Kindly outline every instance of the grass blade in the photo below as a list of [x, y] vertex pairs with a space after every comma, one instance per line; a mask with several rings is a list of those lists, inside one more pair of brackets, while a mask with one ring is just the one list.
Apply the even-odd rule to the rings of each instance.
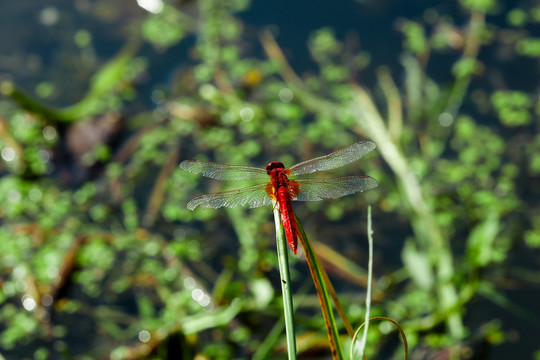
[[[317, 257], [312, 245], [296, 215], [295, 214], [298, 232], [298, 236], [302, 245], [314, 283], [320, 303], [326, 327], [332, 353], [333, 359], [344, 359], [341, 347], [337, 325], [333, 314], [330, 300], [330, 296], [327, 284], [329, 284], [329, 280]], [[335, 299], [339, 302], [336, 295]]]

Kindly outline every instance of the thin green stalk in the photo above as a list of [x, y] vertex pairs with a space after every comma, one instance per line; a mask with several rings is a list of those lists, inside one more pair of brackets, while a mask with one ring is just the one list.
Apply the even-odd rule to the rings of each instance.
[[290, 288], [290, 276], [288, 263], [287, 242], [281, 227], [279, 207], [274, 200], [274, 215], [276, 230], [276, 237], [278, 260], [281, 280], [283, 300], [285, 327], [286, 331], [288, 355], [289, 359], [296, 359], [296, 343], [293, 310], [292, 294]]
[[356, 347], [354, 340], [352, 344], [351, 349], [350, 359], [354, 359], [353, 352], [355, 352], [359, 355], [358, 359], [362, 359], [364, 355], [370, 319], [371, 297], [372, 278], [373, 258], [373, 240], [372, 233], [373, 235], [372, 225], [371, 210], [371, 206], [368, 206], [368, 216], [367, 231], [369, 248], [368, 267], [368, 280], [366, 298], [366, 311], [364, 324], [365, 324], [363, 335]]

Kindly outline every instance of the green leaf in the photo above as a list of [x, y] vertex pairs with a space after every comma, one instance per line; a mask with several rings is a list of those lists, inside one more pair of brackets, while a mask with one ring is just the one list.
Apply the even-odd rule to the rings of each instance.
[[500, 230], [500, 220], [498, 214], [492, 213], [481, 223], [476, 226], [471, 232], [467, 241], [467, 256], [469, 261], [477, 267], [484, 267], [494, 261], [500, 261], [499, 252], [495, 250], [494, 242]]
[[402, 30], [406, 38], [405, 47], [415, 54], [421, 54], [425, 52], [428, 47], [425, 33], [424, 29], [422, 25], [418, 23], [410, 21], [407, 21], [403, 26]]
[[465, 7], [472, 11], [478, 11], [476, 12], [486, 13], [490, 11], [495, 8], [496, 4], [496, 0], [460, 0], [460, 3]]
[[402, 252], [402, 260], [412, 279], [419, 288], [424, 289], [429, 289], [433, 287], [434, 281], [428, 258], [418, 250], [415, 243], [411, 240], [407, 240]]

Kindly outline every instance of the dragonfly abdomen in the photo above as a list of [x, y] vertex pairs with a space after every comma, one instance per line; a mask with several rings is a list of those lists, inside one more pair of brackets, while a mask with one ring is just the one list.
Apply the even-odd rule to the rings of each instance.
[[277, 199], [279, 203], [282, 220], [283, 225], [288, 242], [294, 254], [298, 253], [297, 252], [297, 232], [295, 218], [291, 203], [291, 201], [288, 190], [285, 186], [278, 187], [277, 195]]

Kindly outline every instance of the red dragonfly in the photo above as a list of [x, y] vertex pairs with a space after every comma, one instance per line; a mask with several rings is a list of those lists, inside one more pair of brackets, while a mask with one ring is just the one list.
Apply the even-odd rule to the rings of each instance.
[[297, 229], [291, 200], [304, 201], [318, 201], [324, 199], [336, 198], [371, 189], [378, 185], [376, 180], [368, 176], [349, 176], [321, 179], [290, 179], [290, 177], [337, 168], [358, 160], [376, 147], [375, 143], [368, 141], [362, 141], [348, 146], [324, 156], [319, 157], [296, 164], [286, 169], [281, 162], [273, 161], [268, 164], [265, 169], [252, 167], [221, 164], [217, 163], [197, 160], [187, 160], [180, 163], [179, 167], [186, 171], [218, 180], [244, 180], [261, 179], [270, 177], [270, 182], [240, 189], [199, 196], [191, 200], [187, 205], [188, 209], [193, 210], [198, 206], [205, 208], [233, 207], [247, 205], [252, 208], [269, 205], [276, 201], [279, 205], [283, 225], [288, 242], [294, 254], [297, 254]]

